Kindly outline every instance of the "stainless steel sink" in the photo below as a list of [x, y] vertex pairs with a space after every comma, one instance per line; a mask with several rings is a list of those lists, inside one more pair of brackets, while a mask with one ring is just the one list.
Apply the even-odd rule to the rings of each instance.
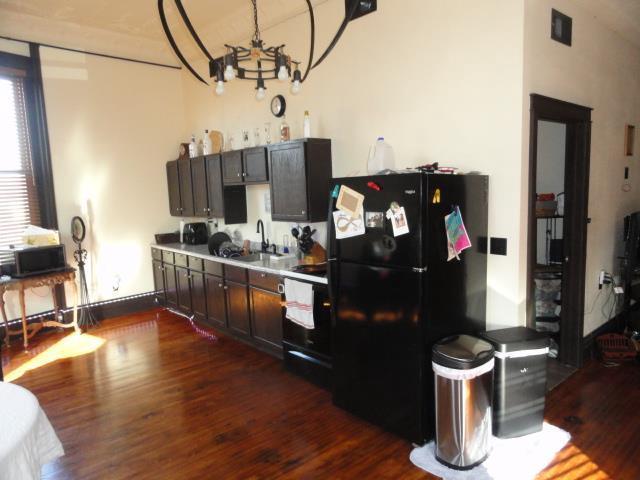
[[282, 257], [284, 254], [276, 253], [260, 252], [244, 256], [236, 257], [232, 258], [235, 260], [246, 262], [268, 261], [274, 257]]

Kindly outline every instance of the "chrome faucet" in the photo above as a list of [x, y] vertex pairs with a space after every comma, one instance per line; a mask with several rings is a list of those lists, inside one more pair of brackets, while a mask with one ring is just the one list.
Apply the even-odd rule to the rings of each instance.
[[264, 228], [264, 225], [262, 220], [260, 218], [257, 222], [257, 233], [261, 233], [261, 252], [267, 252], [269, 245], [269, 243], [268, 238], [265, 242]]

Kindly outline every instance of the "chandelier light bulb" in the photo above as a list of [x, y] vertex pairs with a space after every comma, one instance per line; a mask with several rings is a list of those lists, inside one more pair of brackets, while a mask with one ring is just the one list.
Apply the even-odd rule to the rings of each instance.
[[261, 100], [265, 98], [266, 93], [264, 88], [261, 87], [257, 89], [256, 94], [256, 98], [257, 100]]
[[224, 72], [224, 76], [225, 80], [230, 81], [234, 79], [235, 77], [235, 72], [232, 65], [228, 64], [230, 65], [227, 65]]
[[291, 89], [291, 93], [293, 94], [297, 94], [300, 92], [301, 88], [301, 84], [299, 80], [294, 80], [292, 83]]
[[287, 69], [285, 65], [281, 65], [279, 68], [277, 78], [281, 81], [286, 81], [288, 78], [288, 73]]
[[221, 95], [224, 93], [224, 82], [221, 80], [220, 79], [217, 83], [216, 89], [215, 90], [216, 94], [220, 96]]

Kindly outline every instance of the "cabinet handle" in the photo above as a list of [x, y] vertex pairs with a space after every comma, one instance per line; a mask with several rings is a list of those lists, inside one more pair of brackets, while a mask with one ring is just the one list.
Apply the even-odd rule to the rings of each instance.
[[220, 282], [218, 285], [219, 288], [222, 288], [223, 286], [222, 282], [221, 284]]
[[278, 293], [283, 294], [284, 294], [285, 290], [285, 288], [283, 284], [279, 283], [277, 286], [277, 289]]
[[305, 210], [302, 210], [301, 213], [302, 214], [304, 215], [306, 212]]
[[247, 177], [248, 176], [245, 171], [244, 173], [243, 171], [242, 175], [243, 177]]
[[242, 175], [239, 173], [237, 173], [237, 176], [239, 177]]
[[223, 290], [228, 290], [228, 286], [225, 285], [223, 288], [225, 289]]
[[205, 212], [205, 213], [209, 210], [207, 208], [203, 208], [203, 212]]
[[266, 274], [265, 273], [261, 273], [261, 278], [265, 278], [266, 276]]

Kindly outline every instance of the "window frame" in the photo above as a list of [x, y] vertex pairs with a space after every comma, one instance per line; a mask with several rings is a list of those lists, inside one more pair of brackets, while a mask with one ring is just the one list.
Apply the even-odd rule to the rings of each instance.
[[26, 72], [24, 79], [24, 90], [26, 114], [30, 138], [32, 168], [37, 188], [37, 194], [40, 212], [41, 225], [43, 228], [58, 229], [57, 215], [51, 161], [41, 69], [39, 48], [37, 44], [29, 43], [29, 49], [30, 53], [29, 57], [6, 52], [0, 52], [0, 66], [22, 70]]

